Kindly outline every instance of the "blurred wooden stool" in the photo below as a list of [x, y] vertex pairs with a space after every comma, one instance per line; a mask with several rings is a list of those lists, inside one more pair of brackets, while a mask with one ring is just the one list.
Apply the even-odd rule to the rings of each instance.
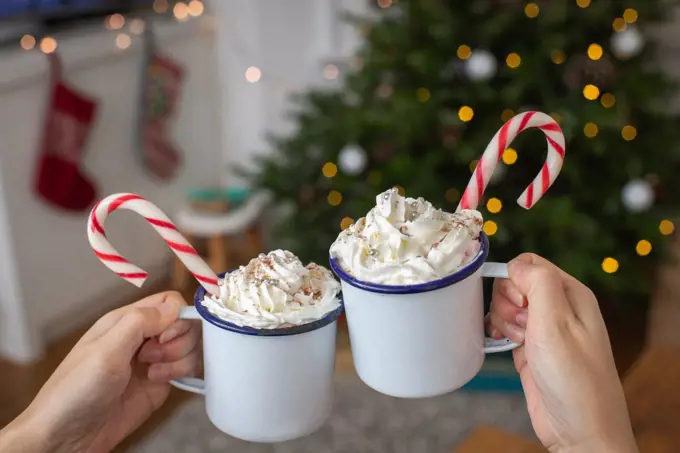
[[[259, 219], [270, 198], [265, 193], [257, 193], [233, 202], [234, 196], [220, 189], [205, 189], [197, 195], [190, 197], [190, 201], [176, 214], [176, 223], [180, 231], [191, 242], [201, 239], [207, 239], [207, 248], [206, 257], [209, 265], [217, 274], [228, 270], [227, 258], [230, 252], [228, 248], [228, 237], [236, 235], [245, 234], [247, 251], [249, 256], [254, 256], [263, 251], [263, 247]], [[184, 288], [190, 280], [191, 274], [180, 261], [176, 258], [173, 273], [175, 288]]]

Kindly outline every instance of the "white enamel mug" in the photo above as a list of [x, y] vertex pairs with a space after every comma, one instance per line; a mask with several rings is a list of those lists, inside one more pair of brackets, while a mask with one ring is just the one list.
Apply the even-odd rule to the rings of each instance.
[[185, 307], [180, 314], [180, 319], [198, 319], [202, 321], [203, 337], [204, 379], [184, 378], [171, 382], [175, 387], [198, 394], [204, 395], [207, 415], [212, 423], [226, 434], [251, 442], [280, 442], [297, 438], [310, 434], [322, 426], [329, 414], [332, 406], [336, 342], [337, 319], [343, 311], [343, 305], [318, 321], [295, 327], [271, 330], [242, 327], [223, 320], [210, 313], [201, 303], [207, 291], [200, 287], [195, 294], [195, 306]]
[[383, 394], [404, 398], [420, 398], [445, 394], [464, 386], [481, 370], [486, 354], [511, 350], [519, 346], [506, 338], [501, 340], [485, 338], [482, 277], [508, 278], [506, 263], [486, 263], [489, 250], [488, 237], [482, 232], [480, 252], [466, 267], [447, 277], [423, 284], [399, 286], [380, 285], [358, 280], [344, 271], [336, 259], [331, 258], [330, 266], [341, 281], [354, 365], [359, 376], [368, 386]]

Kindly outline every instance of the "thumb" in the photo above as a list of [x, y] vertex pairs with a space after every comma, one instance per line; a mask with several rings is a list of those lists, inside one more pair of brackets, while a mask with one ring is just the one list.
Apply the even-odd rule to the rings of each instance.
[[521, 294], [527, 298], [530, 319], [534, 317], [545, 321], [552, 325], [559, 323], [569, 316], [573, 316], [573, 312], [567, 299], [560, 273], [552, 266], [532, 258], [536, 255], [522, 255], [508, 263], [508, 271], [510, 279]]
[[131, 356], [135, 354], [138, 349], [146, 339], [159, 335], [177, 319], [183, 304], [181, 299], [173, 298], [167, 298], [160, 305], [149, 307], [130, 307], [118, 321], [102, 338], [102, 342], [110, 349]]

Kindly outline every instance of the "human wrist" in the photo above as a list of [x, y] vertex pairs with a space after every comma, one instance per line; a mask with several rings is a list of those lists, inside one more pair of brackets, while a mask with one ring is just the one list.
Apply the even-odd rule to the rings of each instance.
[[626, 453], [639, 453], [637, 445], [634, 439], [627, 440], [621, 439], [616, 441], [604, 439], [592, 439], [592, 440], [578, 444], [569, 446], [558, 447], [550, 449], [550, 453]]
[[56, 443], [51, 440], [49, 430], [30, 420], [23, 414], [0, 431], [0, 453], [13, 453], [17, 452], [26, 453], [50, 453], [58, 450]]

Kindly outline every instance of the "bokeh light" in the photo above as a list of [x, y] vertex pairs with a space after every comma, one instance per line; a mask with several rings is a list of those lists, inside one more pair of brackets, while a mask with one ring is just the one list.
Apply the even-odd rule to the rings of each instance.
[[603, 260], [601, 265], [604, 272], [611, 274], [615, 273], [618, 269], [619, 268], [619, 264], [617, 260], [611, 257], [608, 257]]
[[502, 156], [502, 159], [505, 164], [510, 165], [514, 164], [517, 160], [518, 156], [517, 151], [512, 148], [507, 148], [504, 152]]
[[487, 236], [492, 236], [497, 233], [498, 229], [498, 225], [494, 221], [488, 220], [484, 222], [483, 226], [483, 230]]
[[636, 248], [636, 253], [640, 256], [644, 256], [649, 255], [652, 249], [652, 245], [649, 241], [645, 240], [641, 240], [637, 243]]
[[500, 199], [496, 198], [490, 198], [487, 202], [486, 206], [487, 210], [491, 213], [497, 213], [501, 211], [502, 207], [502, 203]]

